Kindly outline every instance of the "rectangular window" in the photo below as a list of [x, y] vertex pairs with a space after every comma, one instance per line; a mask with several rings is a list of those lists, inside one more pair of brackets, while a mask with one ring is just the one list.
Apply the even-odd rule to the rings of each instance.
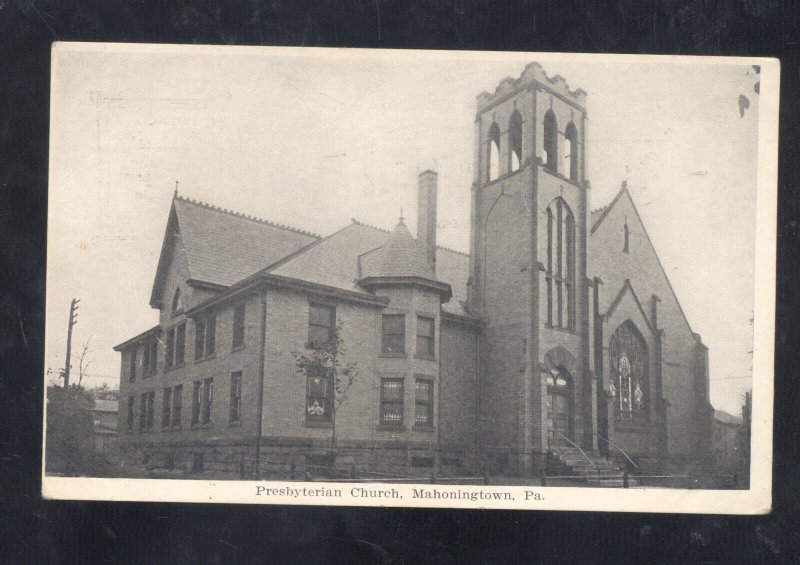
[[400, 427], [403, 423], [403, 413], [404, 409], [403, 396], [403, 379], [391, 378], [381, 378], [380, 401], [380, 423], [384, 426]]
[[147, 392], [147, 407], [146, 422], [146, 426], [148, 430], [152, 430], [154, 423], [154, 407], [155, 391]]
[[164, 428], [169, 427], [171, 423], [172, 393], [172, 388], [166, 387], [163, 391], [162, 414], [161, 423], [161, 427]]
[[202, 398], [202, 381], [195, 381], [193, 384], [192, 411], [192, 426], [200, 423], [201, 406]]
[[185, 346], [186, 328], [186, 324], [182, 323], [176, 328], [175, 347], [175, 366], [180, 366], [184, 364], [185, 356]]
[[203, 382], [203, 401], [202, 408], [201, 423], [206, 424], [211, 422], [213, 395], [213, 378], [206, 378]]
[[417, 379], [415, 385], [415, 418], [414, 423], [416, 427], [429, 428], [433, 426], [433, 381], [424, 379]]
[[140, 431], [151, 430], [153, 426], [154, 408], [154, 391], [142, 393], [140, 399], [140, 423], [139, 427]]
[[138, 351], [136, 347], [131, 349], [130, 354], [129, 379], [130, 381], [134, 381], [136, 376], [137, 355]]
[[332, 340], [335, 323], [335, 308], [328, 306], [311, 303], [309, 307], [309, 333], [308, 342], [311, 347], [318, 348], [328, 343]]
[[174, 354], [175, 352], [175, 328], [171, 328], [167, 330], [166, 342], [165, 355], [165, 367], [170, 368], [174, 366], [175, 362]]
[[139, 428], [140, 432], [146, 429], [146, 425], [147, 403], [147, 393], [142, 393], [140, 397], [139, 423]]
[[201, 360], [205, 355], [205, 320], [201, 318], [195, 319], [195, 360]]
[[245, 304], [241, 304], [234, 307], [233, 318], [233, 326], [232, 349], [238, 349], [244, 347], [245, 325]]
[[435, 353], [434, 349], [435, 327], [435, 319], [427, 317], [417, 316], [417, 356], [434, 358]]
[[202, 318], [197, 318], [195, 321], [195, 360], [200, 360], [214, 355], [215, 351], [215, 342], [216, 318], [215, 314], [210, 314]]
[[403, 356], [405, 353], [405, 315], [401, 314], [397, 315], [394, 314], [390, 315], [383, 315], [382, 320], [382, 354], [388, 356]]
[[128, 396], [127, 409], [127, 429], [132, 432], [134, 424], [135, 406], [135, 397], [131, 395]]
[[241, 416], [241, 386], [242, 372], [238, 371], [231, 374], [230, 393], [229, 422], [232, 423], [239, 423]]
[[172, 420], [171, 425], [174, 427], [180, 427], [182, 424], [182, 393], [183, 385], [176, 385], [173, 390], [172, 398], [173, 402], [172, 411]]
[[307, 382], [306, 420], [312, 422], [327, 422], [331, 420], [332, 412], [333, 384], [331, 379], [323, 377], [316, 377], [308, 376]]
[[158, 346], [159, 341], [158, 336], [152, 336], [149, 341], [149, 364], [148, 371], [151, 376], [157, 372]]

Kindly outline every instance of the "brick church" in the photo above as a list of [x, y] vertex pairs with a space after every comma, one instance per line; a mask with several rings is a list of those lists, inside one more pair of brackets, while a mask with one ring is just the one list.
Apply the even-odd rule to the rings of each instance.
[[179, 196], [173, 198], [149, 304], [161, 312], [158, 325], [116, 346], [121, 355], [119, 438], [123, 458], [132, 465], [229, 475], [277, 477], [329, 461], [336, 391], [331, 381], [299, 372], [296, 353], [311, 353], [338, 334], [359, 374], [335, 414], [336, 464], [379, 478], [381, 473], [410, 474], [489, 472], [510, 475], [538, 474], [564, 448], [580, 451], [587, 458], [635, 463], [693, 461], [710, 448], [713, 411], [709, 403], [707, 349], [687, 321], [625, 184], [607, 206], [591, 211], [591, 186], [585, 175], [586, 92], [569, 89], [562, 76], [549, 77], [538, 63], [529, 64], [518, 79], [503, 79], [493, 94], [481, 93], [477, 100], [471, 212], [470, 256], [436, 245], [437, 173], [428, 170], [419, 175], [418, 228], [415, 239], [402, 220], [390, 231], [355, 221], [325, 238]]

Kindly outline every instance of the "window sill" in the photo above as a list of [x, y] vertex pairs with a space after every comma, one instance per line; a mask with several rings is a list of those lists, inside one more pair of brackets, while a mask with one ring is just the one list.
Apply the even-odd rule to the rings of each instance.
[[570, 334], [576, 334], [576, 330], [568, 327], [560, 327], [545, 323], [545, 328], [549, 330]]
[[199, 423], [193, 424], [191, 425], [191, 429], [209, 429], [213, 428], [213, 423], [211, 422], [206, 422], [204, 423]]
[[423, 432], [430, 433], [435, 431], [435, 428], [433, 426], [425, 425], [415, 425], [412, 429], [413, 431], [418, 432]]
[[634, 422], [624, 421], [617, 419], [615, 422], [615, 427], [616, 431], [632, 433], [651, 433], [653, 430], [649, 423], [645, 422]]
[[194, 361], [195, 365], [196, 364], [216, 358], [216, 354], [212, 354], [204, 357], [197, 359], [197, 357]]
[[167, 427], [162, 427], [161, 430], [163, 432], [168, 432], [179, 431], [183, 428], [180, 426], [165, 426]]
[[380, 356], [378, 357], [383, 358], [406, 358], [406, 354], [404, 353], [392, 353], [382, 352]]
[[228, 427], [231, 428], [238, 428], [242, 426], [242, 424], [240, 420], [236, 420], [236, 421], [229, 422]]
[[245, 349], [245, 346], [243, 345], [240, 346], [231, 348], [231, 352], [235, 352], [240, 351]]
[[165, 373], [182, 368], [185, 366], [185, 362], [183, 363], [177, 364], [169, 367], [165, 367]]
[[413, 357], [416, 359], [436, 362], [437, 360], [436, 356], [430, 355], [424, 355], [418, 354]]
[[304, 420], [304, 427], [315, 428], [332, 428], [333, 426], [332, 422], [328, 421], [324, 421]]
[[380, 424], [376, 427], [378, 431], [388, 431], [403, 432], [407, 430], [406, 426], [402, 424]]

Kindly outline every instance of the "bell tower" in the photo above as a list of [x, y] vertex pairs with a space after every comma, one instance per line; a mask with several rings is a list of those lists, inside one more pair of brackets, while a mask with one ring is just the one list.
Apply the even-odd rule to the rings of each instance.
[[[586, 266], [589, 184], [584, 177], [584, 129], [586, 118], [586, 92], [569, 88], [562, 76], [549, 77], [537, 62], [528, 64], [519, 78], [504, 78], [493, 93], [478, 94], [475, 127], [474, 179], [471, 191], [470, 277], [468, 283], [469, 309], [485, 320], [481, 351], [481, 426], [479, 432], [485, 462], [493, 467], [524, 474], [544, 465], [548, 448], [558, 442], [571, 442], [593, 450], [592, 372], [590, 367], [588, 293]], [[568, 392], [559, 391], [559, 413], [554, 415], [548, 382], [568, 382]], [[556, 372], [563, 373], [563, 380], [551, 378]]]

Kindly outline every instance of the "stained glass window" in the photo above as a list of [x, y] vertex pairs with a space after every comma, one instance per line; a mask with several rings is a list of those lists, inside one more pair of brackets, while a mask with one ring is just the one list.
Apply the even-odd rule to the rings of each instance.
[[389, 378], [381, 379], [381, 392], [380, 421], [382, 425], [391, 426], [401, 426], [403, 422], [404, 401], [403, 386], [403, 379]]
[[613, 379], [613, 385], [612, 390], [616, 393], [615, 411], [619, 420], [636, 421], [646, 421], [648, 417], [648, 395], [649, 385], [647, 372], [648, 364], [648, 358], [646, 345], [640, 334], [629, 321], [620, 326], [611, 338], [610, 347], [611, 368]]

